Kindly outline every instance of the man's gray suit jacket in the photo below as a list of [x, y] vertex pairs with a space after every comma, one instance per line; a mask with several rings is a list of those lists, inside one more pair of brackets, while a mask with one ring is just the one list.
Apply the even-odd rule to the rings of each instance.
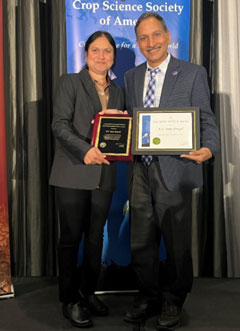
[[[201, 147], [208, 147], [214, 155], [219, 150], [219, 133], [215, 122], [215, 118], [210, 106], [210, 95], [206, 71], [202, 66], [179, 60], [171, 56], [167, 71], [165, 77], [159, 107], [200, 107], [200, 133]], [[202, 185], [202, 165], [196, 163], [196, 162], [175, 156], [169, 156], [158, 156], [159, 163], [165, 185], [169, 191], [182, 191], [191, 189]], [[147, 68], [146, 62], [128, 71], [125, 75], [125, 88], [126, 106], [129, 113], [132, 113], [133, 107], [143, 107], [143, 94], [145, 73]], [[132, 177], [133, 165], [129, 169], [129, 183]]]
[[[65, 74], [61, 76], [54, 102], [52, 128], [53, 133], [56, 139], [55, 154], [52, 168], [50, 176], [50, 184], [56, 186], [70, 188], [91, 190], [97, 188], [101, 183], [101, 188], [108, 191], [113, 191], [116, 186], [116, 166], [113, 162], [109, 165], [85, 165], [83, 161], [86, 154], [92, 146], [90, 145], [92, 130], [92, 126], [91, 122], [94, 118], [96, 114], [102, 110], [102, 108], [99, 97], [93, 82], [86, 68], [79, 73], [75, 74]], [[107, 108], [115, 108], [123, 111], [124, 104], [123, 89], [111, 81], [109, 91], [109, 99]]]

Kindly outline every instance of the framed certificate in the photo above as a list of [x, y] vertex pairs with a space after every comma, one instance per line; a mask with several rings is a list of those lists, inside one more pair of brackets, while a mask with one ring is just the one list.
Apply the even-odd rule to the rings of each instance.
[[191, 107], [179, 108], [133, 108], [133, 126], [132, 149], [132, 154], [137, 155], [179, 155], [187, 153], [191, 151], [195, 151], [200, 148], [200, 131], [199, 108]]
[[132, 123], [132, 116], [125, 114], [110, 114], [100, 115], [98, 114], [95, 116], [91, 144], [96, 147], [100, 149], [102, 153], [106, 155], [106, 160], [117, 161], [132, 161], [133, 157], [131, 153], [131, 145]]

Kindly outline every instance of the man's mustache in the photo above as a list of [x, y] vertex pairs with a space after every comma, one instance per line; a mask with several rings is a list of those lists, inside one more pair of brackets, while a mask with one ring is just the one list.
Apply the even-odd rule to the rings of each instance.
[[147, 50], [148, 52], [154, 50], [161, 48], [161, 47], [159, 44], [158, 46], [150, 47], [152, 48], [147, 48]]

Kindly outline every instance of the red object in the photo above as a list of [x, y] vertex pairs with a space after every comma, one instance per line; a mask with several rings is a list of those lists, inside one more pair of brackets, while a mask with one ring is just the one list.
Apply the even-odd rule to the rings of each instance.
[[[133, 156], [131, 152], [132, 126], [132, 116], [125, 114], [106, 114], [102, 115], [98, 114], [95, 117], [94, 121], [92, 137], [91, 141], [91, 145], [96, 147], [100, 149], [103, 154], [106, 155], [106, 159], [110, 161], [133, 161]], [[115, 138], [119, 135], [128, 139], [128, 141], [124, 141], [124, 139], [113, 139], [115, 134]], [[121, 126], [121, 122], [124, 123], [128, 118], [128, 126]], [[126, 146], [124, 150], [125, 151], [121, 151], [122, 146], [120, 145]], [[111, 150], [105, 150], [105, 148], [109, 148]], [[109, 142], [110, 147], [107, 146]], [[110, 122], [108, 126], [108, 121]]]
[[4, 204], [6, 207], [8, 204], [7, 181], [6, 157], [6, 147], [5, 126], [5, 120], [4, 97], [4, 81], [3, 58], [3, 40], [2, 17], [2, 1], [0, 1], [0, 205]]
[[11, 281], [10, 256], [9, 233], [8, 201], [7, 180], [6, 153], [5, 121], [4, 96], [4, 81], [3, 58], [3, 38], [2, 5], [2, 1], [0, 0], [0, 258], [1, 256], [0, 265], [0, 294], [1, 298], [6, 297], [12, 296]]

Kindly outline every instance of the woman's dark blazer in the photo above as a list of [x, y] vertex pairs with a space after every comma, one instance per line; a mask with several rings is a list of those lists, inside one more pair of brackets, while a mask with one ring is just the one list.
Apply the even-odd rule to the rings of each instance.
[[[65, 74], [61, 76], [54, 102], [52, 128], [53, 133], [56, 139], [55, 154], [50, 176], [50, 185], [69, 188], [91, 190], [97, 188], [100, 184], [101, 174], [104, 167], [104, 179], [101, 183], [101, 188], [108, 191], [114, 191], [116, 184], [116, 164], [112, 163], [109, 165], [85, 165], [83, 161], [86, 154], [92, 146], [90, 145], [92, 130], [92, 126], [91, 122], [94, 118], [96, 114], [102, 110], [101, 103], [93, 82], [86, 67], [80, 73], [74, 74]], [[111, 81], [110, 83], [109, 98], [107, 108], [111, 108], [123, 110], [124, 104], [123, 89]]]

